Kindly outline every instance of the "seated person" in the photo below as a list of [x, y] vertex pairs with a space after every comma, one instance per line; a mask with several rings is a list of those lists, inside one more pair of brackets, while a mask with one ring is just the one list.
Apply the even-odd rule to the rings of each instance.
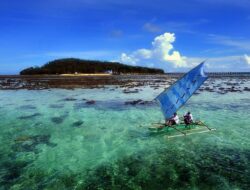
[[179, 124], [179, 118], [177, 114], [178, 113], [174, 113], [174, 115], [168, 120], [166, 120], [166, 124], [167, 126], [171, 126], [174, 125]]
[[188, 112], [184, 115], [184, 123], [187, 125], [191, 124], [193, 121], [193, 117], [190, 111]]

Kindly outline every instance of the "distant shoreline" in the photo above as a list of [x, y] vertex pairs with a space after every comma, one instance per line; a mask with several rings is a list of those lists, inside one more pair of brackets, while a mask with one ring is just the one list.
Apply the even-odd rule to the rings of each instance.
[[[17, 77], [21, 78], [30, 77], [50, 77], [67, 76], [71, 77], [88, 76], [117, 76], [115, 75], [122, 76], [127, 76], [144, 75], [142, 76], [151, 75], [160, 75], [173, 77], [177, 76], [177, 77], [181, 76], [185, 74], [185, 72], [169, 72], [167, 73], [159, 74], [141, 73], [135, 73], [119, 74], [101, 73], [84, 73], [70, 74], [64, 73], [66, 74], [45, 74], [29, 75], [11, 74], [10, 75], [6, 74], [0, 74], [0, 78], [9, 77]], [[250, 77], [250, 72], [208, 72], [207, 75], [211, 77], [226, 77], [235, 76], [240, 77], [244, 76], [246, 77]]]
[[135, 82], [143, 82], [141, 83], [158, 80], [159, 81], [163, 81], [174, 77], [170, 77], [166, 75], [161, 74], [157, 75], [145, 75], [140, 74], [124, 75], [99, 74], [90, 74], [78, 75], [72, 74], [66, 75], [5, 75], [0, 76], [0, 89], [4, 90], [23, 89], [38, 90], [54, 88], [62, 88], [66, 89], [79, 88], [90, 88], [107, 85], [124, 85], [128, 83]]
[[[174, 81], [182, 76], [185, 73], [174, 73], [168, 74], [156, 74], [152, 75], [138, 74], [114, 75], [108, 74], [82, 74], [76, 75], [72, 74], [60, 75], [0, 75], [0, 90], [14, 90], [21, 89], [36, 90], [40, 90], [54, 88], [72, 89], [77, 88], [98, 88], [107, 85], [117, 85], [122, 86], [133, 83], [137, 83], [141, 85], [149, 84], [150, 83], [157, 86], [158, 83], [169, 81]], [[242, 73], [235, 74], [230, 73], [214, 74], [208, 73], [209, 77], [214, 79], [214, 80], [222, 78], [235, 78], [239, 79], [239, 81], [247, 79], [248, 81], [250, 78], [250, 74]]]

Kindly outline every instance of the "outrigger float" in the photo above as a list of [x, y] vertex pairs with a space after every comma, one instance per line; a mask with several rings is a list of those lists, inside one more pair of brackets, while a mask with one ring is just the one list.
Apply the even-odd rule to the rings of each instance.
[[[187, 73], [181, 78], [171, 86], [156, 97], [155, 99], [159, 104], [163, 113], [165, 121], [169, 120], [177, 110], [179, 110], [188, 100], [199, 88], [208, 78], [204, 71], [204, 62], [203, 62], [197, 66]], [[150, 132], [155, 133], [166, 133], [168, 138], [178, 137], [185, 136], [193, 134], [209, 132], [216, 130], [209, 127], [201, 121], [197, 121], [187, 125], [182, 122], [180, 124], [169, 126], [164, 123], [155, 123], [149, 128]]]

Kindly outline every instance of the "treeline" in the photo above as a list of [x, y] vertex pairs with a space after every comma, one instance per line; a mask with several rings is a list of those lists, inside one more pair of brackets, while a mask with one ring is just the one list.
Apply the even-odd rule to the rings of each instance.
[[84, 60], [72, 58], [69, 58], [65, 59], [60, 59], [49, 62], [46, 64], [40, 67], [32, 67], [25, 69], [20, 72], [21, 75], [30, 75], [51, 74], [64, 74], [85, 73], [102, 73], [113, 70], [111, 71], [115, 74], [120, 74], [122, 73], [127, 74], [132, 73], [147, 74], [162, 74], [165, 72], [161, 69], [149, 68], [145, 67], [133, 66], [123, 64], [116, 62], [99, 61], [91, 60]]

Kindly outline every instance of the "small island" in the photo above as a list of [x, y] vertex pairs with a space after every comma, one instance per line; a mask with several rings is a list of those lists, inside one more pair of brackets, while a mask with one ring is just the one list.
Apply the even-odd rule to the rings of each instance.
[[64, 59], [59, 59], [52, 61], [51, 61], [40, 67], [32, 67], [25, 69], [20, 72], [20, 75], [42, 75], [47, 74], [45, 75], [66, 74], [101, 74], [105, 73], [110, 74], [164, 74], [164, 71], [161, 69], [142, 67], [138, 66], [134, 66], [123, 64], [116, 62], [101, 61], [91, 60], [87, 60], [72, 58], [68, 58]]

